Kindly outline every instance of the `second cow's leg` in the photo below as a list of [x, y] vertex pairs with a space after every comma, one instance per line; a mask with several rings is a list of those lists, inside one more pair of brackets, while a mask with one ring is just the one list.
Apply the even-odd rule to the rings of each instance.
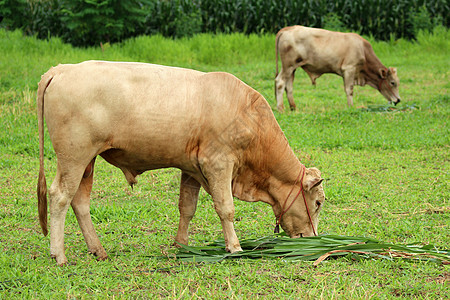
[[[189, 224], [195, 213], [197, 205], [198, 197], [199, 193], [200, 185], [197, 181], [186, 173], [182, 172], [181, 179], [180, 189], [179, 204], [179, 209], [180, 217], [178, 229], [175, 241], [181, 244], [188, 245], [188, 228]], [[177, 246], [177, 244], [174, 245]]]
[[88, 248], [89, 252], [97, 256], [99, 261], [107, 258], [106, 252], [100, 242], [93, 225], [90, 213], [90, 195], [92, 189], [95, 157], [89, 164], [85, 170], [79, 187], [71, 204], [81, 229]]
[[295, 74], [295, 70], [293, 70], [291, 74], [288, 78], [286, 84], [286, 91], [288, 100], [290, 107], [290, 108], [293, 112], [296, 108], [296, 107], [293, 96], [293, 83]]
[[354, 78], [355, 74], [353, 70], [344, 70], [343, 74], [344, 84], [345, 94], [346, 92], [348, 106], [352, 106], [353, 104], [353, 96]]
[[283, 110], [284, 112], [283, 95], [284, 91], [286, 87], [286, 80], [284, 75], [283, 69], [282, 69], [275, 79], [275, 95], [277, 103], [277, 110], [282, 112]]

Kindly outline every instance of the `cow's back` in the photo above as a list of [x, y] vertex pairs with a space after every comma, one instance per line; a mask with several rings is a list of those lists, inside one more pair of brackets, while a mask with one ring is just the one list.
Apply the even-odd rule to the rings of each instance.
[[364, 59], [364, 47], [363, 40], [359, 35], [352, 33], [344, 33], [315, 28], [311, 28], [297, 25], [283, 29], [280, 41], [280, 53], [284, 52], [289, 64], [298, 64], [305, 68], [310, 72], [319, 74], [326, 73], [340, 73], [340, 67], [348, 61], [354, 62]]
[[[90, 61], [77, 64], [66, 64], [52, 68], [50, 72], [55, 75], [47, 90], [46, 101], [47, 105], [57, 104], [50, 102], [55, 99], [72, 112], [76, 110], [84, 111], [92, 105], [104, 106], [109, 113], [115, 113], [123, 115], [127, 112], [139, 113], [143, 110], [157, 110], [164, 114], [179, 109], [188, 102], [186, 97], [179, 98], [186, 95], [187, 90], [193, 91], [196, 87], [191, 84], [197, 81], [204, 73], [192, 70], [148, 64], [138, 63], [104, 62], [98, 61]], [[178, 101], [167, 100], [167, 97], [175, 97]]]
[[[119, 127], [125, 130], [142, 129], [148, 126], [173, 126], [169, 122], [177, 121], [178, 127], [195, 122], [201, 122], [200, 117], [204, 120], [209, 117], [213, 118], [215, 111], [220, 111], [220, 115], [226, 114], [230, 111], [219, 106], [231, 107], [228, 99], [223, 99], [230, 96], [225, 94], [220, 95], [221, 90], [230, 90], [224, 86], [235, 78], [231, 75], [223, 73], [214, 77], [213, 73], [205, 73], [193, 70], [140, 63], [118, 63], [94, 61], [71, 65], [59, 65], [49, 71], [55, 75], [46, 90], [45, 101], [45, 108], [47, 121], [52, 128], [52, 118], [60, 125], [60, 118], [70, 122], [76, 119], [85, 118], [84, 122], [92, 122], [91, 126], [99, 125], [106, 131], [109, 125], [115, 132]], [[208, 114], [203, 114], [204, 110], [208, 110]], [[213, 99], [220, 96], [222, 99]]]

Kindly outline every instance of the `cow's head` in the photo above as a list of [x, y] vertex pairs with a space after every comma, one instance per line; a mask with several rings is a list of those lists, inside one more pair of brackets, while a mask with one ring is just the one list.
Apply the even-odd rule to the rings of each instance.
[[394, 103], [396, 106], [401, 100], [399, 94], [399, 79], [397, 75], [397, 72], [395, 68], [389, 67], [391, 68], [383, 68], [379, 70], [379, 74], [381, 79], [378, 85], [378, 89], [383, 96], [390, 102], [388, 103]]
[[[301, 191], [297, 198], [290, 208], [290, 209], [285, 212], [281, 218], [280, 224], [284, 231], [292, 238], [314, 236], [314, 232], [317, 233], [318, 221], [318, 217], [325, 200], [325, 195], [323, 190], [321, 174], [317, 168], [306, 168], [302, 183], [305, 198], [308, 208], [306, 208]], [[298, 191], [294, 189], [290, 199], [287, 201], [292, 201]], [[309, 221], [311, 216], [312, 223]], [[309, 211], [309, 217], [308, 214], [308, 209]]]

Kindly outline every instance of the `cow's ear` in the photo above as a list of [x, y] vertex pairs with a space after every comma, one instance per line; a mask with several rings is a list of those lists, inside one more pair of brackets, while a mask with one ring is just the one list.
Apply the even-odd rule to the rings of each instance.
[[304, 187], [305, 191], [309, 191], [313, 188], [321, 184], [323, 180], [322, 178], [311, 178], [307, 180], [304, 183]]
[[395, 75], [396, 73], [397, 75], [397, 69], [392, 67], [389, 68], [390, 73]]
[[389, 70], [386, 68], [380, 68], [379, 70], [379, 74], [382, 79], [383, 79], [387, 78]]
[[318, 169], [314, 168], [310, 168], [306, 169], [306, 175], [304, 180], [303, 181], [303, 186], [306, 192], [307, 191], [308, 191], [315, 187], [319, 185], [323, 180], [320, 175], [320, 171]]

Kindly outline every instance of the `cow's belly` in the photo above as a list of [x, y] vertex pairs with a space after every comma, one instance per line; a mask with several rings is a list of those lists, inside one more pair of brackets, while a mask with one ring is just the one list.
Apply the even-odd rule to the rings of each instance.
[[173, 167], [177, 168], [189, 174], [195, 178], [204, 186], [206, 183], [196, 163], [196, 158], [190, 157], [186, 154], [177, 154], [159, 151], [147, 152], [137, 150], [133, 151], [128, 151], [120, 149], [109, 149], [99, 154], [107, 161], [107, 162], [121, 169], [123, 172], [128, 182], [132, 185], [137, 182], [136, 180], [136, 176], [141, 174], [146, 171], [150, 170]]
[[100, 154], [106, 161], [113, 165], [122, 169], [124, 168], [132, 170], [139, 174], [145, 171], [155, 169], [171, 167], [175, 167], [180, 165], [179, 159], [170, 158], [166, 155], [164, 156], [159, 153], [149, 154], [145, 155], [144, 153], [129, 152], [119, 149], [110, 149]]
[[341, 75], [339, 70], [334, 66], [330, 64], [307, 64], [301, 67], [310, 75], [314, 75], [317, 77], [321, 76], [320, 75], [328, 73]]

